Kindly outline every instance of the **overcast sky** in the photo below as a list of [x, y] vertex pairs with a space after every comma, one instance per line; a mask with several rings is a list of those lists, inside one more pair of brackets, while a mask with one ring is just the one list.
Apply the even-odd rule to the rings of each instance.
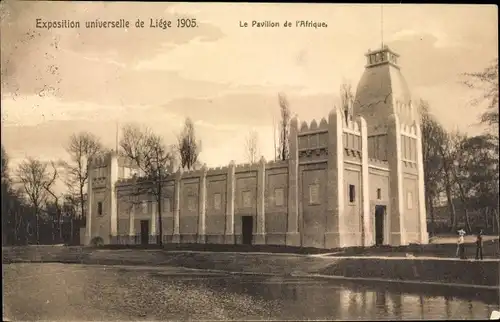
[[[2, 51], [2, 141], [14, 165], [27, 155], [52, 160], [65, 157], [64, 145], [72, 133], [83, 130], [95, 133], [110, 147], [114, 147], [116, 123], [136, 122], [148, 126], [163, 136], [168, 143], [174, 143], [185, 117], [190, 117], [195, 121], [197, 133], [204, 145], [200, 160], [210, 166], [226, 165], [230, 160], [245, 161], [244, 141], [249, 131], [254, 128], [259, 134], [261, 152], [268, 159], [273, 157], [273, 120], [278, 114], [278, 92], [284, 92], [288, 97], [292, 112], [305, 122], [325, 117], [336, 102], [341, 81], [350, 81], [355, 89], [363, 72], [367, 50], [379, 48], [381, 41], [381, 9], [379, 5], [186, 3], [180, 4], [148, 3], [2, 2], [1, 41]], [[498, 19], [496, 6], [467, 5], [395, 5], [384, 5], [383, 41], [402, 56], [399, 61], [415, 101], [421, 97], [429, 101], [432, 111], [445, 126], [474, 133], [481, 130], [475, 126], [480, 109], [470, 107], [470, 100], [478, 94], [460, 85], [460, 73], [480, 71], [498, 56]], [[179, 17], [196, 18], [200, 26], [193, 29], [84, 29], [85, 20], [125, 18], [133, 24], [139, 18], [145, 20], [160, 18], [174, 20]], [[328, 28], [239, 28], [239, 22], [254, 20], [286, 21], [307, 20], [326, 23]], [[37, 17], [45, 20], [68, 19], [81, 21], [81, 29], [35, 29]]]

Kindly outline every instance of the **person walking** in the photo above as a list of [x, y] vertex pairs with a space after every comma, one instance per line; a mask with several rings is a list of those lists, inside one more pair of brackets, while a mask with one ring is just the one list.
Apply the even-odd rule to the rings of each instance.
[[465, 250], [465, 242], [464, 238], [465, 234], [465, 231], [461, 229], [461, 230], [458, 231], [459, 236], [457, 244], [458, 244], [458, 254], [460, 259], [466, 259]]
[[479, 259], [483, 260], [483, 239], [482, 235], [483, 231], [481, 230], [479, 230], [476, 240], [476, 254], [475, 258], [476, 260]]

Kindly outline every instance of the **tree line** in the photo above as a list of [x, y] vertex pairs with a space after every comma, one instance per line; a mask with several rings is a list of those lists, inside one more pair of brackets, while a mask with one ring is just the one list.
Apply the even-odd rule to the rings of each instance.
[[[9, 168], [9, 158], [3, 144], [1, 148], [2, 202], [2, 244], [30, 244], [79, 243], [79, 228], [85, 226], [86, 202], [86, 192], [89, 176], [88, 167], [91, 160], [111, 151], [102, 144], [101, 139], [88, 131], [72, 134], [65, 147], [68, 156], [67, 160], [44, 161], [30, 156], [13, 169]], [[161, 209], [163, 177], [176, 170], [175, 165], [179, 161], [179, 167], [189, 170], [200, 168], [199, 154], [201, 150], [201, 141], [197, 140], [193, 121], [188, 117], [175, 145], [167, 145], [163, 138], [148, 128], [130, 124], [124, 126], [117, 153], [129, 159], [137, 170], [155, 184], [151, 185], [141, 185], [131, 193], [131, 200], [138, 200], [140, 195], [148, 193], [156, 197], [159, 212]], [[61, 193], [57, 187], [58, 182], [63, 184], [64, 188]], [[158, 216], [161, 234], [161, 216]]]
[[[447, 131], [443, 126], [430, 112], [428, 102], [421, 100], [418, 105], [421, 116], [426, 202], [427, 213], [430, 220], [430, 233], [440, 233], [446, 231], [456, 231], [459, 227], [470, 233], [482, 228], [490, 233], [499, 233], [498, 190], [499, 178], [498, 95], [498, 59], [481, 72], [462, 74], [464, 86], [478, 90], [478, 95], [471, 103], [471, 109], [483, 104], [487, 107], [480, 115], [479, 123], [485, 126], [485, 131], [477, 135], [468, 135], [460, 131]], [[440, 223], [436, 222], [437, 210], [444, 210], [447, 220]], [[438, 201], [442, 201], [446, 206], [440, 206]]]

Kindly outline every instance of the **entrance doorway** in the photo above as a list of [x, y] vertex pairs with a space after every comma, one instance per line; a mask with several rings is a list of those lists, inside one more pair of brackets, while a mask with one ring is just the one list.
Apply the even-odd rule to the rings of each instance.
[[378, 245], [383, 245], [384, 243], [384, 223], [386, 210], [386, 206], [378, 205], [376, 206], [375, 207], [375, 244]]
[[243, 244], [247, 245], [251, 245], [252, 244], [253, 234], [253, 216], [242, 216], [242, 234]]
[[141, 228], [141, 244], [144, 245], [149, 244], [149, 220], [141, 220], [140, 224]]

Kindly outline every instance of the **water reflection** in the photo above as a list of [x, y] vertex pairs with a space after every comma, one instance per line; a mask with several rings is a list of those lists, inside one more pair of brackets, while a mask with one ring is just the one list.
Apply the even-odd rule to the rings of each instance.
[[290, 319], [296, 320], [313, 319], [341, 320], [436, 319], [487, 319], [493, 309], [498, 309], [498, 296], [485, 296], [473, 294], [468, 290], [457, 294], [456, 290], [422, 289], [421, 284], [418, 290], [402, 286], [356, 284], [349, 282], [270, 277], [258, 277], [205, 274], [195, 273], [176, 268], [166, 269], [122, 269], [98, 266], [51, 264], [14, 264], [4, 266], [4, 309], [9, 318], [23, 320], [159, 320], [176, 319], [231, 320], [255, 319], [259, 320]]

